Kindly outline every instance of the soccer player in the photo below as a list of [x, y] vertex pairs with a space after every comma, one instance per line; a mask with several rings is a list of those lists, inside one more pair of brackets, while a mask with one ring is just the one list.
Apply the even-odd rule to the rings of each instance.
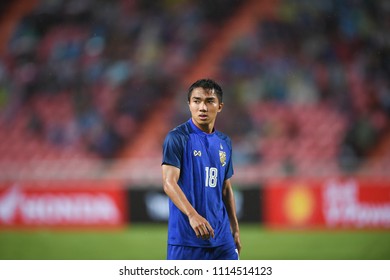
[[232, 155], [232, 146], [230, 138], [221, 132], [214, 129], [216, 118], [223, 108], [222, 98], [223, 94], [221, 87], [214, 81], [209, 79], [201, 79], [192, 84], [188, 91], [188, 102], [191, 118], [168, 133], [163, 145], [162, 173], [164, 190], [169, 198], [169, 210], [167, 259], [238, 260], [241, 248], [240, 235], [231, 180], [233, 174]]

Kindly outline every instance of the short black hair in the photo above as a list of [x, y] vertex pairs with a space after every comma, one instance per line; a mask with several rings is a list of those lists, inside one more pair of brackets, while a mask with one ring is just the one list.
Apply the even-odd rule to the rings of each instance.
[[222, 103], [223, 97], [223, 92], [221, 86], [213, 80], [211, 79], [202, 79], [198, 80], [191, 85], [188, 90], [188, 102], [190, 102], [191, 94], [192, 96], [192, 91], [196, 88], [202, 88], [206, 90], [214, 90], [220, 103]]

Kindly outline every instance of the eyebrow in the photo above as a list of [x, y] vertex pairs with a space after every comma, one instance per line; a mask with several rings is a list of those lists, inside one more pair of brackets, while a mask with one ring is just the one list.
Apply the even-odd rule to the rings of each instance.
[[[214, 100], [218, 98], [214, 96], [209, 96], [211, 97], [206, 97], [205, 100]], [[192, 95], [192, 99], [199, 100], [203, 99], [201, 97], [193, 96]]]

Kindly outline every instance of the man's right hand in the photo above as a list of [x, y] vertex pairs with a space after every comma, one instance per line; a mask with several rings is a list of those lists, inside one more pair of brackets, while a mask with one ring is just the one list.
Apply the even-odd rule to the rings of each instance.
[[200, 215], [196, 213], [195, 213], [188, 216], [190, 224], [194, 231], [197, 237], [198, 238], [207, 239], [214, 238], [214, 231], [213, 229], [207, 220]]

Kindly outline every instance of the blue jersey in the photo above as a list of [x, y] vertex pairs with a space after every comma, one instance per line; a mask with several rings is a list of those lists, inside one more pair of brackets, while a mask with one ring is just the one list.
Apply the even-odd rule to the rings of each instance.
[[199, 129], [191, 120], [177, 127], [168, 133], [163, 145], [163, 157], [162, 164], [172, 165], [180, 169], [180, 175], [178, 183], [184, 193], [191, 204], [201, 216], [208, 220], [214, 231], [215, 237], [208, 240], [197, 238], [195, 233], [189, 223], [188, 217], [179, 210], [170, 199], [169, 206], [170, 212], [168, 226], [168, 244], [175, 245], [205, 247], [216, 247], [227, 243], [234, 242], [231, 232], [229, 218], [222, 197], [222, 193], [224, 181], [228, 179], [233, 175], [232, 156], [232, 147], [230, 138], [224, 134], [218, 131], [208, 134]]

